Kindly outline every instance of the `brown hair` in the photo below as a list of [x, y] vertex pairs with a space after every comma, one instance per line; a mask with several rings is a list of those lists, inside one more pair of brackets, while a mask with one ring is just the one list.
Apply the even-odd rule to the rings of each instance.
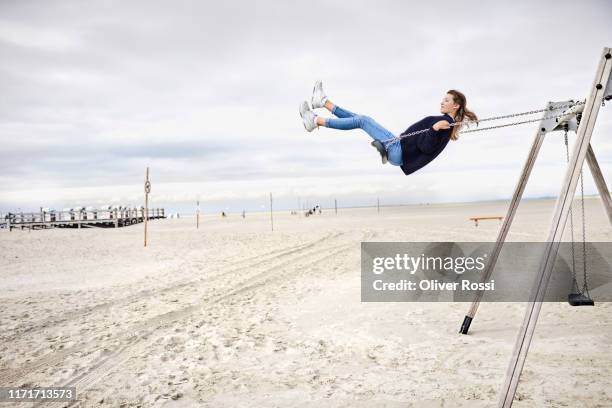
[[[452, 95], [454, 103], [458, 104], [460, 106], [457, 110], [456, 117], [454, 118], [455, 122], [463, 122], [466, 117], [470, 121], [478, 121], [478, 116], [467, 108], [467, 103], [465, 95], [461, 92], [456, 90], [450, 90], [446, 93]], [[458, 133], [460, 126], [454, 126], [451, 135], [451, 140], [458, 140]]]

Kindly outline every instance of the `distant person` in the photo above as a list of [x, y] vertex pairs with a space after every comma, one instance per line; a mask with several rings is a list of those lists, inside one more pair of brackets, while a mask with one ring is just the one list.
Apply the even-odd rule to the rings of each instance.
[[242, 213], [242, 217], [244, 220], [245, 216], [245, 210], [243, 210]]
[[361, 115], [351, 112], [332, 103], [323, 91], [321, 81], [317, 81], [314, 86], [311, 102], [312, 109], [325, 108], [337, 118], [326, 118], [316, 115], [305, 100], [300, 106], [300, 113], [305, 129], [310, 132], [320, 126], [341, 130], [362, 129], [373, 139], [372, 144], [381, 155], [383, 165], [387, 161], [396, 166], [400, 166], [404, 174], [408, 175], [422, 168], [436, 158], [445, 148], [450, 140], [454, 141], [458, 139], [459, 126], [450, 126], [455, 123], [461, 123], [466, 119], [477, 122], [477, 116], [467, 108], [467, 102], [464, 94], [456, 90], [450, 90], [444, 95], [440, 104], [440, 110], [441, 116], [428, 116], [408, 127], [400, 136], [416, 131], [428, 129], [427, 132], [406, 137], [397, 140], [392, 132], [384, 128], [369, 116]]
[[221, 215], [224, 219], [226, 217], [226, 213], [223, 211], [221, 214]]

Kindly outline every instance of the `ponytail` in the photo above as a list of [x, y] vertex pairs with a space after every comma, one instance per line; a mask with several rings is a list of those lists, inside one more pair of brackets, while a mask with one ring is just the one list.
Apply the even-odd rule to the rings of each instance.
[[[453, 101], [459, 105], [455, 118], [452, 118], [457, 122], [462, 122], [466, 119], [473, 122], [477, 123], [478, 119], [477, 115], [466, 107], [467, 103], [466, 98], [464, 94], [456, 90], [449, 90], [447, 93], [453, 96]], [[451, 135], [451, 140], [458, 140], [458, 133], [460, 126], [454, 126]]]

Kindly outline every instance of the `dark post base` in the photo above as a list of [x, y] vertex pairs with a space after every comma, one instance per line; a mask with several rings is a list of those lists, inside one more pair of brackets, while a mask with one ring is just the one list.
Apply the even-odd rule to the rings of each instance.
[[461, 327], [460, 332], [462, 334], [468, 334], [469, 328], [471, 324], [472, 320], [472, 317], [468, 316], [465, 316], [463, 323]]

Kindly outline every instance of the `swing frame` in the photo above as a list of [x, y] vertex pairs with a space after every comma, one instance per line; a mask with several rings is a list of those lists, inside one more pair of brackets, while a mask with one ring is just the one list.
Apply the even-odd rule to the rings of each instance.
[[[612, 199], [590, 142], [599, 110], [603, 103], [612, 93], [612, 48], [604, 48], [601, 55], [593, 84], [583, 109], [582, 118], [579, 125], [575, 118], [576, 112], [562, 112], [562, 107], [567, 105], [568, 101], [560, 102], [549, 102], [546, 108], [554, 117], [543, 117], [540, 123], [505, 217], [482, 277], [483, 282], [489, 280], [515, 215], [526, 185], [545, 137], [547, 133], [568, 128], [576, 131], [576, 141], [567, 168], [563, 184], [556, 203], [546, 242], [546, 247], [531, 291], [524, 318], [517, 337], [504, 382], [500, 392], [498, 406], [506, 408], [512, 405], [536, 325], [558, 250], [583, 164], [586, 159], [611, 225], [612, 225]], [[460, 333], [467, 334], [484, 293], [478, 291], [460, 329]], [[559, 117], [560, 113], [568, 113]]]

